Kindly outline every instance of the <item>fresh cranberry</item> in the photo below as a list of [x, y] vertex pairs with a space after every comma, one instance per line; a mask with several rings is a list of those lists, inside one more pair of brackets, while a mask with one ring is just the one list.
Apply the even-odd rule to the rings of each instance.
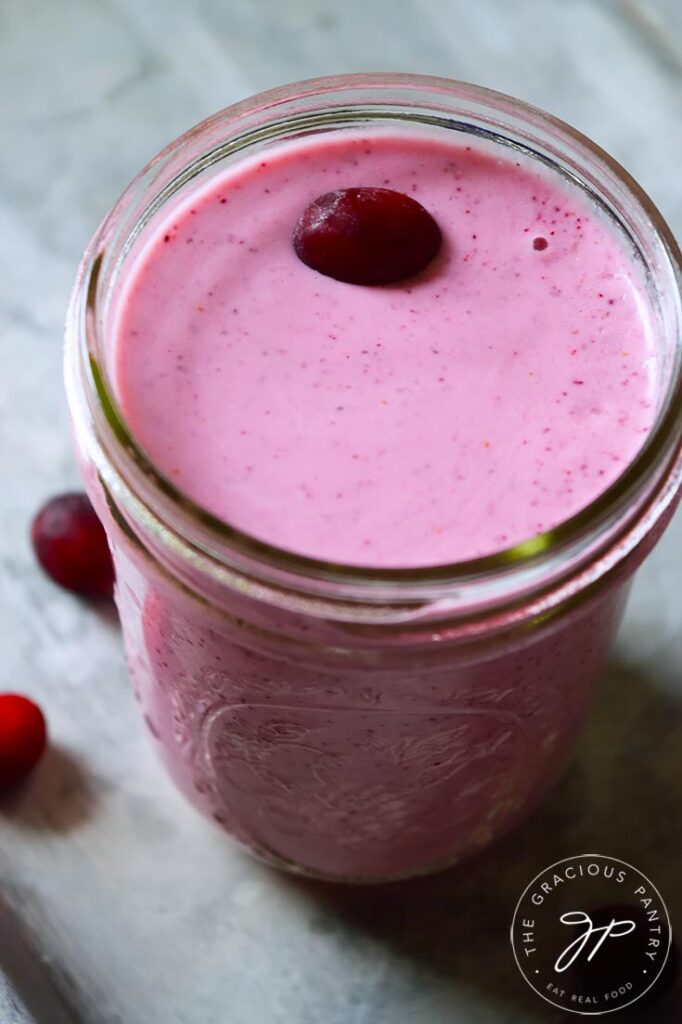
[[343, 282], [364, 285], [385, 285], [409, 278], [423, 271], [438, 252], [442, 238], [440, 229], [428, 211], [414, 199], [396, 191], [383, 188], [350, 188], [322, 194], [304, 210], [295, 228], [293, 242], [298, 257], [312, 269]]
[[33, 520], [31, 538], [38, 561], [49, 576], [62, 587], [88, 597], [102, 599], [111, 597], [113, 591], [114, 571], [112, 560], [104, 530], [87, 496], [81, 493], [68, 493], [54, 498], [44, 505]]
[[0, 789], [10, 788], [22, 782], [33, 769], [42, 756], [46, 743], [46, 728], [44, 716], [38, 706], [26, 697], [14, 694], [0, 694]]

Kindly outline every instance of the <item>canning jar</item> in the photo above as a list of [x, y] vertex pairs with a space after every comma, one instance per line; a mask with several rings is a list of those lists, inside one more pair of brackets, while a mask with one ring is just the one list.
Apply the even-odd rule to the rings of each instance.
[[[620, 618], [629, 580], [668, 522], [680, 494], [682, 418], [680, 367], [680, 254], [657, 210], [624, 170], [588, 139], [545, 113], [503, 95], [452, 81], [405, 75], [358, 75], [314, 80], [274, 90], [228, 108], [177, 139], [141, 172], [105, 219], [84, 254], [67, 317], [66, 384], [78, 456], [89, 493], [106, 527], [116, 566], [116, 594], [130, 674], [149, 735], [178, 785], [196, 805], [251, 851], [275, 865], [326, 878], [353, 881], [387, 880], [440, 869], [471, 853], [523, 818], [565, 767]], [[309, 133], [380, 130], [397, 123], [472, 136], [522, 152], [581, 189], [622, 236], [645, 276], [659, 364], [656, 420], [639, 454], [592, 504], [554, 529], [487, 557], [429, 568], [387, 569], [331, 564], [270, 546], [199, 507], [153, 464], [137, 442], [119, 407], [113, 376], [113, 321], [122, 285], [140, 247], [162, 217], [198, 185], [237, 162]]]

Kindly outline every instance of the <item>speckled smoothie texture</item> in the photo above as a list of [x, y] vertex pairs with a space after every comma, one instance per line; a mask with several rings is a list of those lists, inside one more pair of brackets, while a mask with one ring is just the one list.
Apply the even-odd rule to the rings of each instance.
[[[109, 367], [120, 403], [134, 435], [163, 472], [198, 503], [250, 534], [300, 553], [373, 567], [416, 567], [465, 559], [511, 546], [566, 519], [608, 488], [637, 452], [654, 420], [659, 367], [644, 276], [626, 241], [580, 189], [518, 150], [455, 132], [370, 128], [320, 134], [265, 150], [204, 181], [145, 231], [127, 258], [121, 288], [114, 296]], [[165, 544], [157, 562], [120, 527], [94, 465], [83, 457], [85, 477], [112, 544], [117, 574], [116, 596], [135, 692], [152, 739], [181, 790], [207, 815], [259, 856], [282, 866], [341, 880], [387, 880], [444, 867], [485, 846], [528, 814], [565, 766], [622, 611], [627, 580], [655, 538], [651, 536], [604, 587], [518, 628], [462, 624], [450, 638], [437, 605], [400, 630], [400, 611], [387, 626], [338, 620], [331, 602], [308, 612], [248, 585], [221, 584]], [[445, 244], [422, 276], [390, 287], [362, 287], [324, 277], [298, 260], [291, 237], [303, 209], [326, 190], [371, 186], [390, 187], [418, 198], [439, 224]]]
[[[508, 547], [558, 524], [583, 508], [611, 484], [637, 452], [653, 421], [656, 361], [638, 267], [624, 243], [575, 187], [510, 148], [403, 133], [363, 136], [343, 131], [288, 144], [260, 159], [246, 161], [203, 186], [147, 242], [130, 275], [116, 324], [116, 388], [131, 430], [158, 466], [194, 500], [231, 524], [276, 545], [322, 559], [380, 567], [424, 566], [470, 558]], [[298, 261], [291, 243], [292, 229], [305, 206], [326, 190], [356, 186], [387, 186], [416, 197], [436, 219], [445, 239], [440, 255], [422, 276], [386, 288], [350, 285], [322, 276]]]

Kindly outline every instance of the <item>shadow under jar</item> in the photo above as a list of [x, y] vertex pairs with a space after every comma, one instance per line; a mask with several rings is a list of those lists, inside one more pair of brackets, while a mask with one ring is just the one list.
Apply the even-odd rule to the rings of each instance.
[[[438, 870], [484, 846], [527, 814], [565, 766], [620, 618], [629, 580], [666, 525], [679, 497], [682, 478], [679, 253], [659, 213], [623, 169], [574, 129], [509, 97], [455, 82], [414, 76], [368, 75], [315, 80], [272, 91], [227, 109], [176, 140], [135, 179], [93, 237], [80, 267], [67, 322], [66, 382], [78, 455], [87, 487], [107, 530], [117, 569], [116, 595], [132, 681], [154, 742], [176, 783], [196, 805], [260, 858], [293, 871], [344, 881], [383, 881]], [[584, 510], [550, 531], [492, 555], [434, 568], [382, 569], [331, 564], [268, 545], [216, 518], [180, 491], [145, 455], [120, 410], [113, 381], [113, 321], [125, 276], [149, 233], [188, 193], [233, 163], [310, 133], [363, 129], [369, 133], [398, 123], [479, 138], [522, 152], [581, 188], [626, 240], [645, 278], [659, 364], [656, 420], [642, 448], [618, 479]]]

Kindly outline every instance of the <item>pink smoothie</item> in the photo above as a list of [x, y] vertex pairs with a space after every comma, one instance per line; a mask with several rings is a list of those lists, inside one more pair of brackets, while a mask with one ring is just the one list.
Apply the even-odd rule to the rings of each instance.
[[[449, 132], [425, 135], [415, 126], [408, 132], [339, 130], [272, 148], [205, 182], [145, 234], [126, 264], [111, 341], [116, 392], [132, 433], [167, 476], [196, 502], [259, 539], [326, 560], [375, 567], [417, 567], [466, 559], [508, 547], [550, 528], [583, 508], [613, 482], [637, 452], [653, 422], [657, 367], [646, 295], [634, 254], [579, 189], [516, 150]], [[118, 601], [130, 668], [148, 728], [174, 778], [195, 803], [260, 856], [306, 871], [343, 879], [387, 879], [441, 867], [488, 843], [530, 809], [564, 766], [619, 619], [626, 581], [643, 549], [609, 585], [516, 627], [495, 625], [450, 637], [435, 608], [406, 627], [348, 623], [330, 602], [311, 609], [243, 580], [218, 584], [143, 527], [125, 534], [103, 498], [93, 465], [85, 473], [115, 549]], [[385, 288], [344, 284], [313, 271], [295, 256], [291, 236], [303, 208], [329, 189], [385, 186], [416, 197], [441, 226], [443, 249], [421, 277]], [[163, 557], [155, 561], [131, 539], [134, 532]], [[204, 598], [177, 586], [174, 571]]]
[[[414, 567], [456, 561], [500, 550], [549, 529], [585, 507], [617, 477], [636, 453], [652, 423], [656, 364], [639, 273], [630, 251], [579, 190], [514, 151], [489, 144], [408, 134], [359, 135], [346, 132], [308, 138], [239, 165], [201, 188], [150, 236], [129, 277], [117, 324], [116, 381], [120, 402], [135, 436], [162, 470], [195, 501], [238, 528], [278, 546], [322, 559], [378, 567]], [[326, 190], [355, 186], [384, 186], [412, 195], [435, 217], [445, 239], [440, 255], [421, 277], [386, 288], [344, 284], [313, 271], [296, 257], [290, 238], [305, 206]]]

